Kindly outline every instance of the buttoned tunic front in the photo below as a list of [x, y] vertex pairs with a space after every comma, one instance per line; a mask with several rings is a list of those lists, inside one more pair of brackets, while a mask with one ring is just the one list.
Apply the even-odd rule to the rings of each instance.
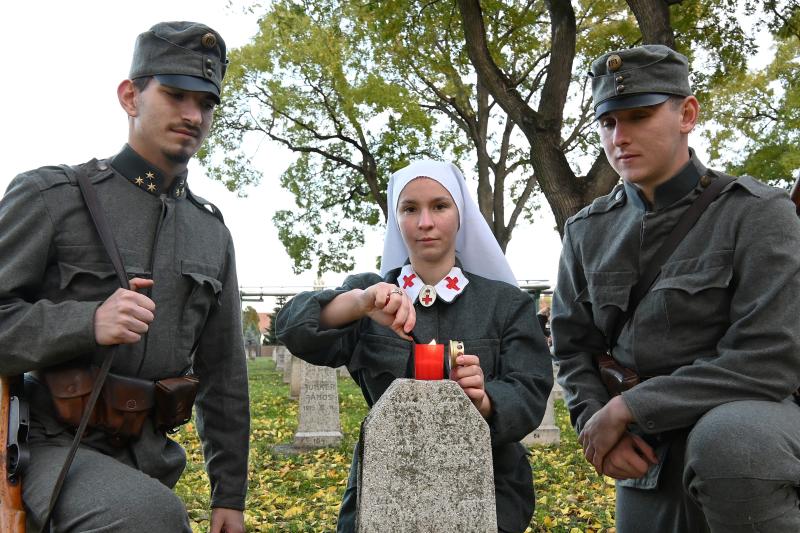
[[[612, 352], [616, 361], [648, 379], [622, 395], [640, 430], [648, 434], [690, 430], [705, 415], [721, 405], [751, 400], [781, 403], [800, 383], [800, 222], [786, 193], [747, 177], [741, 177], [730, 183], [709, 207], [662, 268], [659, 276], [623, 329]], [[693, 154], [689, 163], [673, 178], [656, 189], [654, 203], [650, 206], [635, 187], [626, 182], [567, 220], [551, 319], [555, 355], [560, 361], [559, 381], [563, 384], [570, 413], [577, 432], [610, 398], [600, 379], [593, 357], [606, 351], [616, 323], [627, 308], [632, 287], [674, 226], [708, 183], [720, 174], [706, 169]]]
[[[505, 283], [466, 273], [469, 283], [461, 294], [450, 304], [439, 298], [429, 307], [415, 304], [417, 317], [414, 333], [423, 343], [435, 338], [440, 343], [450, 340], [463, 340], [466, 353], [477, 355], [484, 374], [486, 391], [491, 400], [493, 412], [489, 419], [494, 469], [498, 526], [505, 531], [525, 531], [533, 512], [534, 498], [531, 471], [526, 451], [519, 441], [540, 424], [552, 384], [551, 360], [536, 318], [533, 299], [517, 288]], [[383, 279], [375, 274], [361, 274], [348, 277], [341, 288], [299, 294], [289, 301], [276, 317], [278, 337], [292, 353], [313, 364], [335, 367], [345, 364], [360, 388], [370, 408], [396, 378], [410, 377], [408, 372], [411, 343], [398, 337], [392, 330], [366, 318], [342, 328], [326, 330], [319, 325], [321, 309], [338, 295], [353, 289], [364, 289], [381, 281], [396, 284], [400, 269], [394, 269]], [[355, 526], [355, 467], [356, 456], [339, 518], [339, 531], [351, 531]]]
[[[156, 190], [163, 185], [156, 175], [144, 171], [149, 164], [127, 147], [113, 160], [92, 161], [82, 165], [91, 180], [114, 235], [128, 276], [154, 279], [154, 287], [146, 293], [156, 303], [155, 318], [140, 342], [117, 346], [111, 372], [151, 380], [193, 373], [200, 381], [196, 404], [196, 425], [201, 437], [212, 490], [211, 505], [243, 510], [246, 490], [249, 423], [246, 366], [242, 342], [240, 304], [233, 246], [227, 227], [195, 199], [190, 199], [183, 174], [169, 190]], [[111, 348], [96, 345], [93, 325], [95, 309], [118, 288], [118, 282], [72, 174], [59, 167], [45, 167], [19, 175], [13, 180], [0, 204], [0, 248], [5, 259], [0, 264], [0, 373], [18, 374], [81, 358], [99, 365]], [[147, 421], [141, 436], [120, 450], [109, 445], [101, 432], [91, 431], [84, 443], [92, 448], [113, 457], [172, 487], [184, 469], [186, 458], [182, 447]], [[69, 442], [73, 433], [56, 418], [47, 388], [30, 376], [25, 383], [31, 406], [31, 445]], [[123, 174], [139, 167], [140, 175]]]

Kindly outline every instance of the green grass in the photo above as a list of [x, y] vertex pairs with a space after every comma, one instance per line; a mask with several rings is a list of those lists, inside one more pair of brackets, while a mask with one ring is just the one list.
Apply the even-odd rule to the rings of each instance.
[[[275, 453], [274, 445], [291, 443], [297, 425], [298, 403], [288, 398], [289, 390], [270, 358], [261, 358], [249, 363], [251, 423], [249, 482], [246, 516], [248, 532], [321, 532], [334, 531], [340, 500], [345, 488], [353, 447], [357, 439], [360, 425], [368, 410], [359, 389], [349, 378], [339, 378], [340, 416], [344, 438], [341, 446], [295, 455]], [[562, 402], [556, 402], [556, 414], [561, 433], [561, 446], [532, 448], [531, 460], [534, 470], [537, 507], [529, 532], [613, 532], [614, 491], [611, 482], [596, 475], [584, 459]], [[186, 448], [189, 465], [175, 490], [185, 503], [195, 531], [207, 531], [209, 527], [209, 486], [203, 467], [201, 448], [192, 424], [188, 424], [175, 437]]]

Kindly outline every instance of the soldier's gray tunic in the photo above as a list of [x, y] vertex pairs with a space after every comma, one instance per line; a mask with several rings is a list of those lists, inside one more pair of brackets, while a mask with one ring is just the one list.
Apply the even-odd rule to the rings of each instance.
[[[118, 346], [111, 372], [153, 380], [192, 372], [201, 380], [196, 406], [196, 425], [201, 437], [211, 485], [211, 505], [243, 510], [246, 490], [249, 420], [246, 368], [241, 337], [239, 296], [232, 239], [225, 225], [205, 209], [189, 201], [182, 182], [167, 194], [152, 195], [123, 177], [105, 160], [85, 164], [115, 237], [128, 274], [155, 280], [150, 296], [156, 304], [155, 319], [140, 343]], [[59, 167], [44, 167], [15, 177], [0, 204], [0, 309], [0, 373], [11, 374], [40, 369], [79, 357], [91, 357], [98, 365], [109, 349], [96, 345], [93, 328], [94, 310], [119, 287], [111, 263], [98, 237], [76, 182]], [[35, 457], [68, 445], [73, 433], [56, 419], [47, 388], [29, 377], [25, 382], [32, 409], [31, 443], [35, 460], [24, 482], [26, 503], [37, 514], [42, 513], [59, 465], [42, 465]], [[140, 438], [122, 449], [110, 446], [100, 432], [91, 432], [84, 447], [111, 456], [172, 488], [187, 463], [183, 448], [147, 422]], [[77, 499], [100, 502], [99, 494], [111, 493], [116, 485], [125, 486], [117, 471], [107, 473], [106, 483], [78, 487]], [[152, 507], [153, 513], [163, 505], [164, 494], [152, 493], [141, 503]], [[65, 498], [76, 497], [76, 473], [71, 474], [65, 485]], [[82, 463], [94, 467], [81, 451], [73, 468], [80, 473]], [[139, 157], [126, 146], [127, 156]], [[35, 495], [29, 488], [40, 488]], [[141, 495], [128, 494], [130, 500]]]
[[[676, 471], [658, 489], [674, 493], [651, 497], [650, 504], [680, 497], [680, 478], [703, 508], [709, 523], [736, 522], [747, 509], [754, 521], [771, 519], [798, 503], [792, 486], [800, 482], [800, 434], [787, 419], [788, 432], [774, 426], [769, 434], [747, 435], [750, 424], [763, 424], [774, 410], [785, 411], [784, 417], [797, 417], [800, 407], [784, 400], [800, 383], [800, 223], [786, 193], [746, 177], [738, 178], [712, 203], [663, 268], [660, 275], [623, 330], [612, 354], [619, 363], [651, 378], [622, 395], [640, 431], [650, 435], [651, 442], [678, 441], [667, 464]], [[627, 308], [631, 287], [675, 224], [703, 188], [697, 179], [708, 172], [693, 154], [690, 163], [671, 180], [656, 189], [654, 206], [647, 206], [634, 187], [626, 182], [567, 220], [551, 320], [555, 353], [560, 360], [560, 375], [573, 422], [579, 433], [589, 418], [610, 400], [591, 357], [604, 351], [618, 316]], [[776, 506], [765, 500], [748, 508], [751, 502], [724, 502], [730, 509], [715, 508], [722, 498], [707, 499], [713, 488], [698, 489], [698, 461], [696, 454], [718, 455], [738, 471], [719, 471], [719, 477], [772, 479], [789, 486], [785, 502]], [[738, 406], [740, 435], [732, 437], [718, 426], [724, 418], [710, 413], [727, 405]], [[706, 440], [690, 437], [684, 465], [683, 450], [688, 433], [712, 421], [719, 433], [711, 446]], [[650, 531], [657, 510], [635, 510], [637, 488], [618, 490], [618, 501], [633, 498], [629, 509], [618, 509], [618, 514], [650, 512]], [[750, 451], [752, 458], [739, 461], [725, 446], [737, 444]], [[651, 471], [642, 481], [617, 486], [652, 486], [655, 477]], [[717, 476], [712, 469], [704, 472], [704, 482]], [[672, 531], [672, 525], [659, 525], [659, 531]], [[693, 513], [679, 508], [666, 514]], [[775, 448], [795, 450], [783, 455]]]
[[[552, 381], [551, 360], [535, 315], [533, 300], [521, 290], [503, 282], [489, 280], [466, 272], [469, 283], [462, 294], [449, 304], [439, 299], [430, 307], [415, 305], [417, 316], [415, 332], [419, 339], [463, 340], [468, 353], [477, 355], [486, 380], [485, 388], [492, 401], [493, 413], [488, 422], [490, 426], [496, 493], [498, 527], [506, 531], [525, 531], [533, 512], [534, 498], [531, 471], [526, 451], [519, 441], [538, 426], [543, 416]], [[375, 274], [362, 274], [348, 277], [339, 289], [300, 293], [287, 303], [276, 318], [278, 335], [292, 353], [313, 364], [335, 367], [346, 365], [370, 407], [378, 400], [394, 379], [407, 376], [411, 343], [397, 337], [393, 331], [366, 318], [342, 328], [322, 330], [319, 323], [321, 309], [338, 295], [356, 288], [364, 289], [381, 281], [396, 283], [400, 268], [387, 273], [385, 280]], [[355, 518], [355, 459], [339, 519], [338, 531], [353, 531]]]

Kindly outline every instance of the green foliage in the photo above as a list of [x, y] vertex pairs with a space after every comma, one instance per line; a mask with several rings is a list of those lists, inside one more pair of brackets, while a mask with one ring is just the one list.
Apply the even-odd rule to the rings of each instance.
[[[293, 150], [297, 157], [281, 177], [281, 185], [295, 197], [295, 206], [277, 212], [273, 218], [280, 239], [294, 262], [294, 271], [347, 271], [353, 267], [352, 252], [363, 244], [366, 229], [382, 225], [386, 215], [385, 187], [389, 175], [412, 159], [422, 157], [447, 158], [461, 165], [468, 176], [477, 176], [477, 202], [502, 248], [506, 246], [519, 216], [530, 217], [537, 206], [535, 195], [539, 189], [530, 158], [530, 143], [479, 82], [467, 55], [459, 12], [453, 0], [430, 2], [399, 0], [352, 2], [341, 0], [279, 0], [269, 4], [260, 20], [260, 30], [250, 43], [232, 52], [225, 99], [219, 109], [210, 143], [199, 155], [211, 174], [231, 188], [243, 191], [261, 176], [251, 163], [249, 150], [266, 138]], [[694, 90], [707, 112], [700, 118], [722, 120], [726, 130], [747, 129], [733, 118], [742, 114], [727, 108], [745, 100], [731, 97], [746, 87], [760, 105], [769, 101], [783, 113], [794, 114], [790, 92], [783, 101], [775, 91], [775, 80], [787, 87], [794, 81], [789, 59], [764, 74], [764, 80], [738, 80], [756, 49], [753, 28], [745, 28], [748, 18], [771, 13], [772, 30], [788, 41], [796, 17], [783, 0], [684, 0], [669, 7], [677, 48], [691, 59]], [[586, 74], [591, 60], [606, 51], [640, 44], [643, 36], [625, 0], [578, 0], [572, 3], [576, 21], [576, 46], [564, 116], [554, 119], [562, 137], [557, 149], [564, 154], [575, 175], [558, 176], [557, 194], [575, 194], [589, 186], [584, 177], [600, 152]], [[550, 17], [545, 0], [488, 0], [481, 2], [489, 51], [514, 90], [540, 112], [554, 104], [540, 99], [552, 52]], [[792, 165], [794, 138], [783, 134], [793, 117], [777, 116], [774, 139], [767, 139], [760, 123], [743, 137], [760, 139], [745, 151], [727, 142], [727, 131], [714, 141], [716, 153], [754, 153], [761, 163], [771, 162], [773, 168], [757, 170], [777, 174]]]
[[[253, 532], [309, 532], [334, 531], [340, 503], [345, 487], [353, 450], [361, 422], [368, 411], [360, 390], [350, 378], [339, 378], [338, 385], [343, 441], [340, 447], [318, 450], [298, 455], [283, 455], [275, 451], [274, 446], [291, 442], [297, 426], [298, 404], [288, 398], [288, 387], [270, 359], [260, 358], [248, 363], [252, 422], [251, 431], [248, 493], [245, 516], [247, 530]], [[614, 488], [611, 479], [598, 477], [583, 456], [561, 401], [556, 403], [556, 416], [562, 439], [560, 447], [533, 447], [530, 458], [534, 473], [537, 502], [535, 516], [527, 532], [589, 533], [614, 532]], [[175, 490], [187, 506], [193, 531], [208, 531], [210, 515], [209, 486], [203, 470], [202, 452], [193, 424], [181, 428], [175, 439], [187, 449], [188, 465]]]
[[242, 312], [242, 322], [243, 332], [251, 331], [254, 327], [257, 332], [259, 329], [259, 319], [257, 310], [251, 306], [247, 306]]
[[276, 304], [269, 316], [270, 318], [270, 327], [265, 339], [265, 344], [273, 345], [277, 345], [281, 344], [277, 337], [276, 316], [285, 304], [287, 300], [287, 296], [278, 296], [276, 299]]
[[787, 186], [789, 181], [800, 176], [800, 64], [800, 10], [795, 3], [766, 2], [767, 13], [764, 20], [774, 34], [775, 41], [774, 58], [765, 66], [747, 65], [755, 68], [740, 68], [716, 85], [708, 98], [713, 118], [705, 135], [710, 141], [712, 159], [732, 173], [752, 175], [774, 185]]

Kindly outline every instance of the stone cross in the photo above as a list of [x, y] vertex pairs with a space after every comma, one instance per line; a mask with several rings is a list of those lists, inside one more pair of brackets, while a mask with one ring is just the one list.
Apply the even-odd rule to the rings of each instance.
[[363, 423], [358, 497], [359, 501], [357, 527], [358, 533], [373, 533], [389, 531], [451, 533], [496, 533], [497, 525], [489, 426], [457, 384], [449, 380], [431, 381], [396, 379], [373, 407]]
[[295, 448], [306, 449], [333, 446], [337, 446], [341, 443], [342, 437], [339, 415], [338, 388], [335, 369], [327, 367], [308, 364], [303, 364], [300, 390], [298, 427], [293, 443]]

